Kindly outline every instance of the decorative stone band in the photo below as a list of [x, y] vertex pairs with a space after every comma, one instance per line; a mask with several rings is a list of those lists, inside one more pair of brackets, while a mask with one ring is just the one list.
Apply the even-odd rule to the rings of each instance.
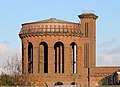
[[60, 23], [56, 24], [52, 23], [53, 24], [48, 23], [50, 24], [39, 23], [38, 25], [29, 24], [25, 25], [24, 24], [19, 34], [21, 38], [25, 36], [26, 36], [30, 35], [29, 36], [33, 35], [31, 36], [35, 35], [39, 35], [43, 36], [44, 35], [51, 35], [49, 36], [54, 35], [67, 36], [65, 35], [70, 36], [80, 36], [81, 38], [82, 34], [80, 30], [79, 24], [58, 24]]
[[108, 76], [112, 74], [113, 73], [97, 73], [89, 75], [95, 77], [102, 76]]

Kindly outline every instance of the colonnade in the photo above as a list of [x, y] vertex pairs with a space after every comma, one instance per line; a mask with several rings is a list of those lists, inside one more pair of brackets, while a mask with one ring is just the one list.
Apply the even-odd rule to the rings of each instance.
[[[27, 49], [22, 49], [23, 51], [27, 51], [26, 52], [24, 52], [22, 52], [24, 55], [21, 55], [24, 57], [23, 60], [23, 68], [24, 72], [32, 73], [34, 72], [33, 69], [34, 71], [33, 63], [35, 64], [35, 63], [39, 65], [34, 65], [34, 66], [38, 67], [35, 69], [38, 69], [38, 73], [49, 73], [49, 71], [51, 72], [50, 68], [51, 69], [53, 69], [51, 70], [55, 72], [53, 73], [64, 73], [66, 71], [65, 68], [65, 57], [66, 59], [64, 52], [65, 54], [65, 49], [66, 49], [63, 44], [62, 42], [57, 42], [55, 43], [53, 48], [54, 50], [54, 55], [52, 55], [54, 59], [50, 59], [48, 58], [50, 54], [50, 51], [48, 54], [48, 50], [49, 48], [46, 42], [41, 42], [38, 49], [36, 51], [38, 50], [38, 61], [36, 60], [35, 62], [33, 58], [35, 57], [34, 56], [36, 53], [34, 49], [34, 45], [33, 47], [32, 43], [29, 42], [28, 45]], [[73, 43], [75, 42], [71, 43], [69, 47], [73, 50], [70, 51], [72, 55], [71, 56], [67, 54], [68, 55], [67, 59], [68, 57], [67, 61], [68, 59], [69, 63], [67, 63], [72, 65], [69, 65], [68, 66], [69, 69], [69, 66], [72, 66], [72, 73], [75, 73], [73, 74], [77, 73], [77, 47], [75, 43]], [[53, 65], [53, 63], [49, 63], [52, 61], [54, 61], [54, 66], [54, 67], [50, 65]], [[27, 61], [29, 62], [27, 62], [28, 64], [28, 65], [26, 64], [25, 66], [25, 62]], [[27, 56], [24, 54], [27, 54], [25, 53], [27, 52], [28, 53]], [[28, 68], [25, 69], [25, 67], [29, 67]], [[27, 69], [29, 70], [27, 72], [26, 69]], [[34, 55], [32, 54], [35, 53]], [[26, 59], [27, 58], [29, 59]], [[71, 63], [70, 62], [71, 61]]]

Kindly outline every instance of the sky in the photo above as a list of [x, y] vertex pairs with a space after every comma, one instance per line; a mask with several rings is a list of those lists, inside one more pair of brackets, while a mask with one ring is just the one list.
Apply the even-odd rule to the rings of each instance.
[[20, 48], [21, 44], [21, 41], [18, 35], [21, 28], [21, 24], [28, 22], [40, 21], [41, 20], [51, 18], [51, 17], [60, 19], [73, 22], [77, 22], [78, 23], [80, 21], [78, 17], [78, 15], [84, 12], [92, 12], [98, 16], [96, 29], [97, 31], [97, 52], [96, 59], [97, 57], [96, 63], [97, 61], [97, 66], [120, 66], [120, 33], [119, 35], [120, 29], [119, 30], [120, 20], [120, 4], [119, 6], [120, 0], [0, 0], [0, 67], [4, 66], [8, 56], [14, 56], [16, 52], [17, 53], [19, 54], [21, 52]]

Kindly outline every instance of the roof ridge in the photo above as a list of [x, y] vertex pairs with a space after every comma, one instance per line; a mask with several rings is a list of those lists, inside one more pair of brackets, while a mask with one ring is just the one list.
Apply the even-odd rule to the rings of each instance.
[[26, 23], [25, 23], [22, 25], [26, 24], [39, 23], [70, 23], [79, 24], [75, 22], [65, 21], [60, 19], [54, 18], [50, 18], [48, 19], [42, 20], [34, 22]]
[[59, 19], [55, 18], [49, 18], [49, 19], [38, 21], [39, 22], [65, 22], [74, 23], [72, 22], [71, 22]]

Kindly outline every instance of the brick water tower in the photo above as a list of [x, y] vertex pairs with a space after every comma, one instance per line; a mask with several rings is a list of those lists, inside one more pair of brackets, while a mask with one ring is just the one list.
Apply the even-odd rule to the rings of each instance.
[[84, 13], [78, 16], [81, 19], [79, 23], [70, 22], [53, 18], [48, 19], [35, 22], [28, 23], [22, 24], [22, 27], [19, 34], [22, 44], [22, 73], [25, 74], [29, 75], [31, 80], [29, 80], [33, 82], [37, 81], [37, 85], [49, 86], [64, 85], [75, 85], [82, 86], [87, 85], [87, 76], [88, 74], [87, 69], [88, 67], [93, 68], [91, 67], [96, 67], [96, 19], [98, 18], [95, 14], [91, 13]]

